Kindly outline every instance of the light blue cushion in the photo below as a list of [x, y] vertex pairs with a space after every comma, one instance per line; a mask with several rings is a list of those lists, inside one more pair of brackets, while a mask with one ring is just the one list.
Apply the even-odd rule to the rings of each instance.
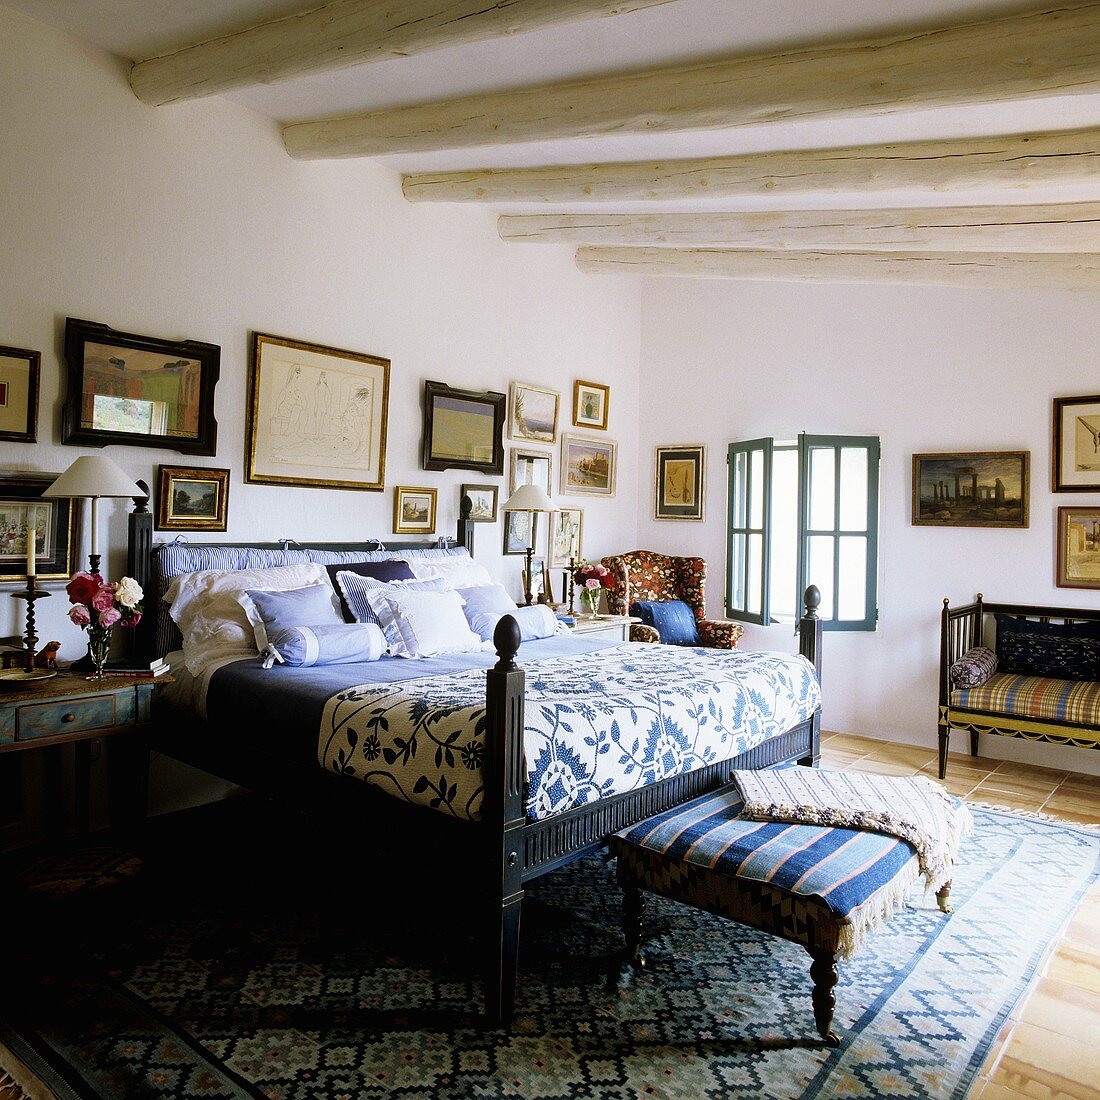
[[531, 641], [553, 636], [558, 630], [558, 621], [552, 610], [544, 605], [529, 605], [531, 606], [513, 607], [503, 612], [484, 611], [466, 615], [471, 629], [483, 641], [491, 641], [496, 626], [503, 614], [510, 614], [516, 619], [521, 631], [521, 641]]
[[682, 600], [669, 601], [638, 601], [630, 606], [630, 614], [638, 616], [644, 624], [657, 629], [662, 643], [675, 645], [692, 646], [699, 644], [698, 628], [695, 616], [690, 607]]
[[327, 583], [283, 591], [249, 590], [242, 593], [238, 598], [254, 631], [258, 650], [263, 651], [273, 636], [293, 627], [318, 627], [343, 623], [334, 592]]
[[[369, 661], [376, 661], [386, 652], [387, 645], [384, 635], [376, 624], [342, 623], [312, 627], [291, 627], [270, 634], [270, 641], [265, 656], [295, 667]], [[269, 661], [265, 659], [265, 666], [270, 668]]]
[[468, 619], [471, 615], [488, 612], [500, 614], [514, 611], [517, 606], [515, 602], [508, 594], [504, 587], [498, 584], [455, 589], [465, 601], [464, 611]]

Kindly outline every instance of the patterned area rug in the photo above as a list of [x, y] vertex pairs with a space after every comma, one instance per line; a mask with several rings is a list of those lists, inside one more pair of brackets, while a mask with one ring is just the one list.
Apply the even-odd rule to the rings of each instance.
[[841, 970], [836, 1021], [843, 1045], [827, 1050], [816, 1038], [810, 1005], [809, 958], [803, 949], [659, 898], [647, 906], [648, 969], [639, 973], [620, 967], [619, 897], [611, 869], [598, 860], [584, 860], [538, 882], [524, 907], [523, 956], [518, 1011], [512, 1034], [477, 1027], [480, 993], [471, 934], [456, 921], [450, 894], [420, 895], [369, 873], [369, 854], [349, 838], [333, 860], [287, 846], [278, 862], [258, 863], [254, 836], [179, 852], [122, 907], [47, 935], [48, 949], [27, 960], [17, 1014], [5, 1002], [0, 1014], [41, 1052], [77, 1094], [100, 1097], [269, 1097], [275, 1100], [358, 1100], [370, 1097], [504, 1098], [664, 1098], [963, 1097], [1049, 945], [1100, 868], [1100, 835], [1087, 830], [981, 809], [956, 869], [952, 917], [919, 894]]

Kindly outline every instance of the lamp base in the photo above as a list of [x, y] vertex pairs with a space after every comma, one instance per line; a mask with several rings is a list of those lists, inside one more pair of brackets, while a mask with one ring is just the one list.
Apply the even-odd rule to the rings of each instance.
[[532, 575], [533, 557], [534, 549], [533, 545], [529, 545], [525, 552], [526, 556], [525, 587], [525, 602], [528, 607], [534, 603], [534, 599], [532, 589]]

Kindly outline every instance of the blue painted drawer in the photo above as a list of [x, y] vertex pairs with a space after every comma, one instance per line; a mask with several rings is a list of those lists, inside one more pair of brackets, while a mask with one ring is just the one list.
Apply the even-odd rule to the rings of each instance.
[[107, 729], [132, 722], [134, 717], [133, 692], [118, 696], [110, 694], [80, 698], [71, 698], [37, 704], [28, 704], [18, 707], [16, 714], [15, 742], [26, 741], [41, 737], [49, 737], [99, 729]]

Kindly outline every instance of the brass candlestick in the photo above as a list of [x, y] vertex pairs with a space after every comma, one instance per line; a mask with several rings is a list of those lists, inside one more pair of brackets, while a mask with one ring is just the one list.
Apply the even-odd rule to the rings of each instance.
[[34, 605], [36, 600], [49, 597], [52, 593], [37, 588], [35, 575], [27, 575], [27, 589], [11, 593], [12, 598], [22, 599], [27, 602], [26, 625], [24, 636], [25, 660], [24, 670], [28, 673], [33, 671], [38, 639], [35, 630], [35, 612]]

